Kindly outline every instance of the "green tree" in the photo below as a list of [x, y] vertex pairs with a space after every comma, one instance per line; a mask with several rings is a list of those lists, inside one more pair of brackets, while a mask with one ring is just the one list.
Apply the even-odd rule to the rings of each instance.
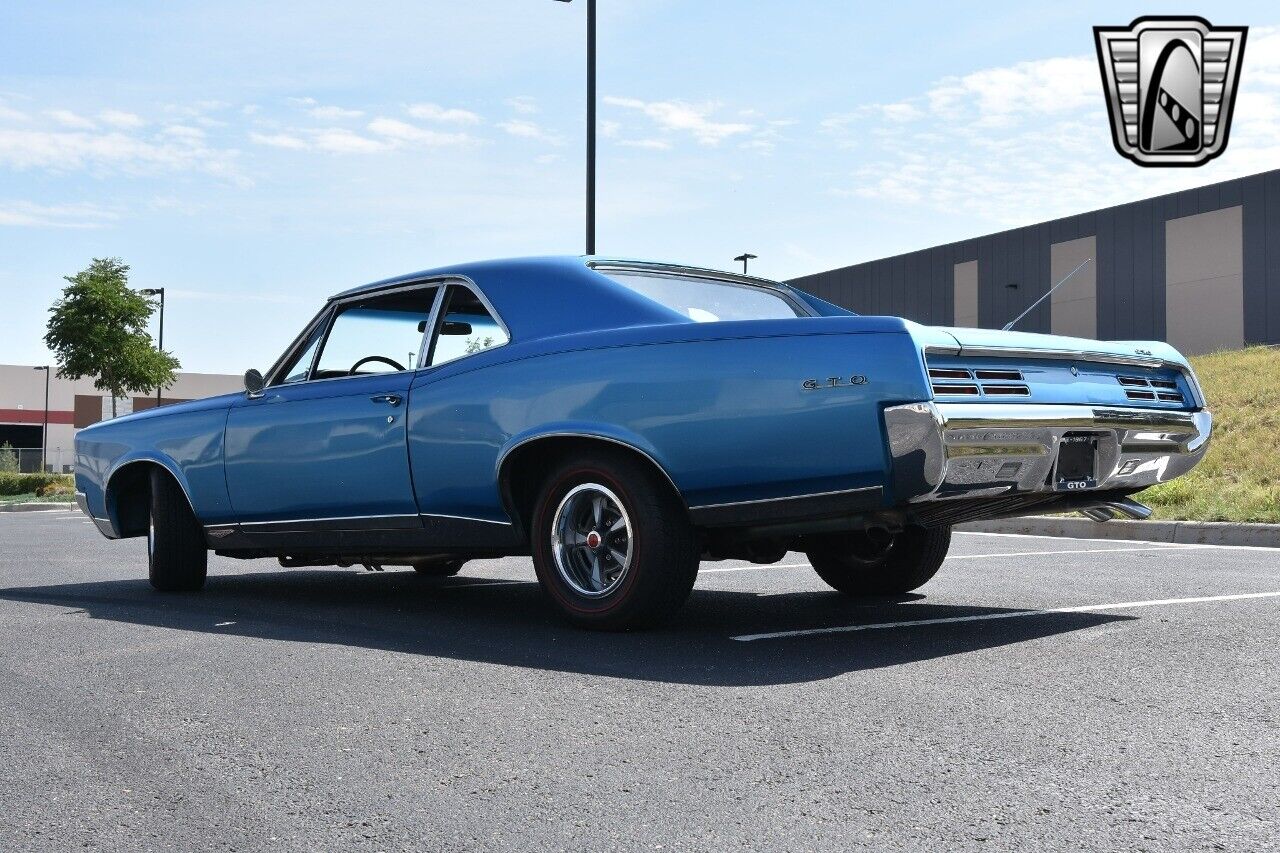
[[171, 354], [158, 350], [145, 328], [156, 307], [151, 300], [128, 287], [129, 266], [117, 258], [93, 259], [89, 267], [73, 276], [64, 277], [68, 284], [59, 300], [52, 305], [44, 341], [57, 359], [59, 376], [73, 380], [93, 376], [95, 388], [111, 394], [113, 418], [116, 414], [116, 398], [131, 392], [149, 391], [171, 385], [180, 363]]

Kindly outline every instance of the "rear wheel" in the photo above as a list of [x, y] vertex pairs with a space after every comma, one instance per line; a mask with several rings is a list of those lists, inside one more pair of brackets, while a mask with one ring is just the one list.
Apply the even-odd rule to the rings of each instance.
[[151, 472], [151, 507], [147, 538], [150, 582], [155, 589], [165, 591], [194, 591], [203, 587], [207, 573], [207, 550], [203, 530], [192, 510], [183, 491], [169, 473], [157, 468]]
[[806, 551], [809, 560], [820, 577], [833, 588], [848, 595], [857, 596], [893, 595], [910, 592], [924, 585], [935, 575], [947, 555], [951, 534], [950, 527], [927, 528], [910, 526], [895, 534], [863, 532], [824, 536], [815, 540]]
[[699, 554], [696, 538], [684, 507], [670, 487], [651, 467], [624, 455], [593, 450], [561, 465], [544, 484], [533, 513], [532, 548], [538, 580], [562, 615], [575, 624], [607, 631], [652, 625], [674, 613], [688, 597], [697, 574]]

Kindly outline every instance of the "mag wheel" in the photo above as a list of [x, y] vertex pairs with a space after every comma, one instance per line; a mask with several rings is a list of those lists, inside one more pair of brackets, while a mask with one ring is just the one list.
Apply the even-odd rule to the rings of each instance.
[[156, 589], [164, 591], [191, 591], [203, 588], [207, 572], [207, 550], [203, 530], [191, 509], [184, 492], [168, 472], [156, 468], [151, 475], [151, 508], [147, 539], [150, 584]]
[[695, 536], [683, 506], [668, 485], [649, 466], [620, 454], [588, 454], [563, 464], [545, 483], [533, 514], [534, 562], [540, 582], [559, 611], [572, 622], [586, 627], [615, 630], [652, 624], [670, 615], [683, 603], [692, 588], [699, 563]]
[[949, 527], [928, 528], [910, 526], [895, 534], [872, 531], [823, 536], [814, 539], [806, 551], [810, 562], [819, 576], [834, 589], [852, 596], [894, 595], [910, 592], [922, 586], [936, 574], [948, 552], [951, 532]]

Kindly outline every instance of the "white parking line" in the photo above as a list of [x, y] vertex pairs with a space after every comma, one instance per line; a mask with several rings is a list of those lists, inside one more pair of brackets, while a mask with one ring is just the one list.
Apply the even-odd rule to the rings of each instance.
[[1219, 549], [1261, 551], [1273, 553], [1279, 553], [1280, 549], [1268, 546], [1229, 545], [1200, 543], [1177, 543], [1130, 539], [1051, 536], [1042, 534], [1001, 533], [981, 531], [954, 531], [955, 535], [1043, 539], [1049, 539], [1061, 542], [1065, 539], [1070, 541], [1087, 542], [1113, 543], [1126, 541], [1143, 542], [1154, 545], [1162, 545], [1169, 548], [1214, 548]]
[[[965, 559], [984, 559], [1006, 557], [1095, 553], [1161, 551], [1205, 548], [1216, 547], [1209, 545], [1172, 545], [1154, 544], [1140, 547], [1127, 547], [1092, 549], [1079, 549], [1040, 551], [1008, 552], [977, 554], [949, 555], [946, 560]], [[722, 567], [700, 570], [699, 574], [798, 568], [810, 568], [810, 563], [794, 563], [792, 564], [777, 564]]]
[[1000, 557], [1011, 557], [1072, 554], [1125, 552], [1158, 551], [1183, 550], [1214, 547], [1209, 545], [1151, 545], [1142, 547], [1129, 547], [1094, 549], [1080, 549], [1037, 551], [982, 554], [949, 555], [946, 559], [970, 559]]
[[741, 642], [875, 630], [1016, 618], [1047, 615], [1131, 609], [1170, 605], [1220, 602], [1280, 597], [1280, 591], [1214, 596], [1162, 599], [1042, 609], [1022, 610], [964, 616], [924, 619], [772, 632], [734, 636], [730, 638]]

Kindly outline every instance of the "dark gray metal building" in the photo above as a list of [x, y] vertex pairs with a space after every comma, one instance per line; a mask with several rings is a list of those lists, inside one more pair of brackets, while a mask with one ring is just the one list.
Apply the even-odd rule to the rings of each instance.
[[1247, 177], [798, 278], [789, 283], [860, 313], [897, 315], [930, 324], [999, 328], [1023, 311], [1085, 258], [1094, 260], [1018, 324], [1018, 329], [1109, 339], [1161, 339], [1193, 354], [1254, 344], [1280, 344], [1280, 169]]

